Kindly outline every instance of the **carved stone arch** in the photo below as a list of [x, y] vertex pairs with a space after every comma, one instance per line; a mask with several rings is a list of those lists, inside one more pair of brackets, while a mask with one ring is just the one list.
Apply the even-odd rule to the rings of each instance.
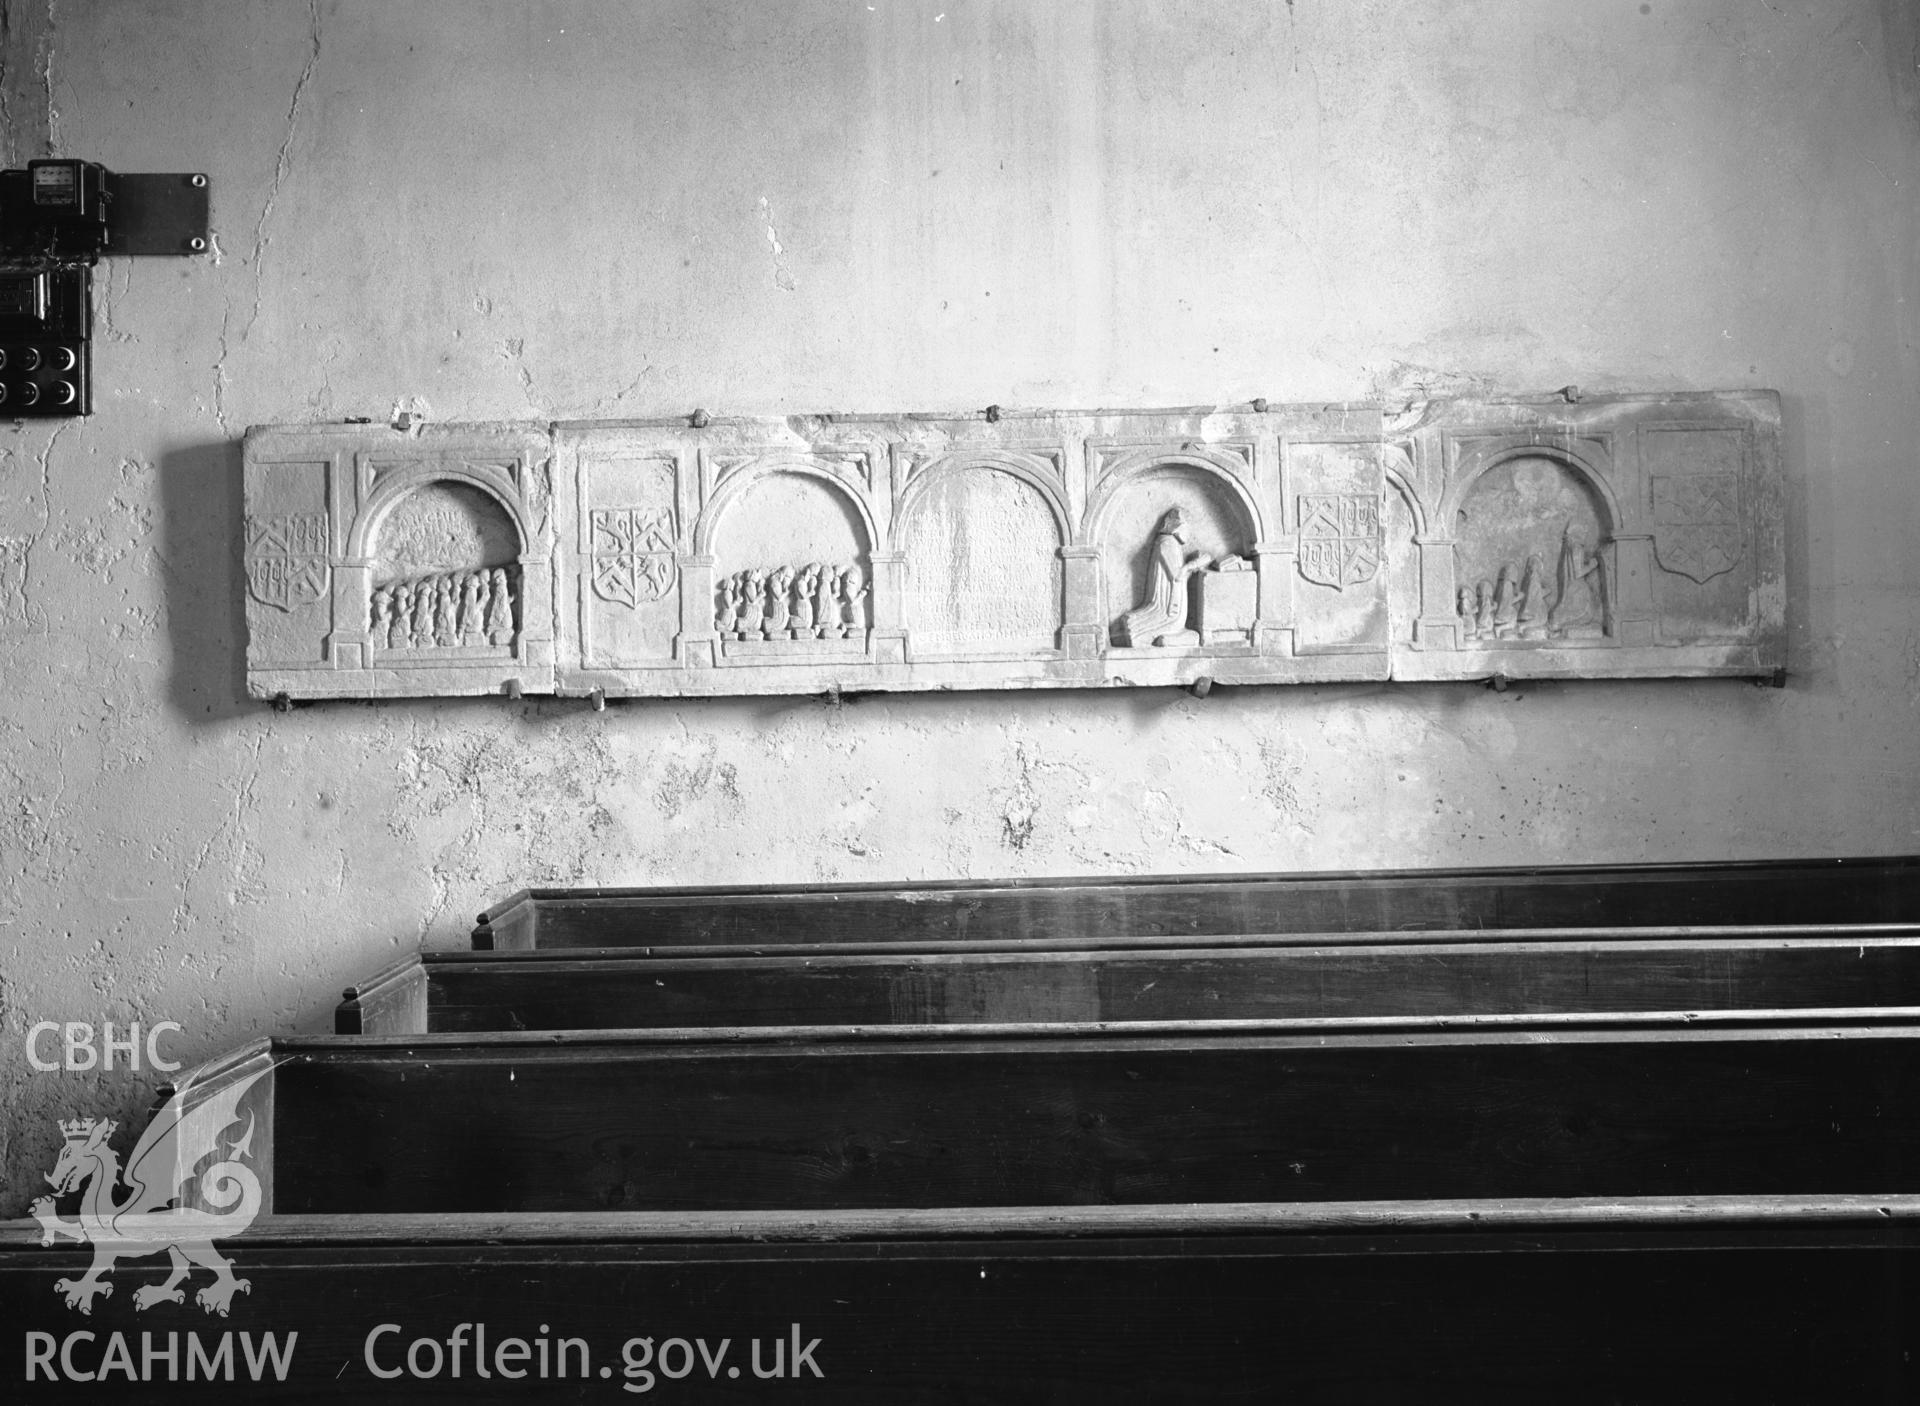
[[1442, 507], [1451, 560], [1453, 602], [1427, 601], [1426, 619], [1456, 618], [1471, 648], [1522, 648], [1545, 641], [1619, 643], [1619, 564], [1615, 548], [1625, 520], [1622, 505], [1592, 452], [1565, 436], [1532, 434], [1482, 441], [1463, 456]]
[[1394, 489], [1405, 504], [1412, 519], [1415, 540], [1426, 538], [1428, 531], [1428, 521], [1423, 504], [1408, 474], [1402, 469], [1389, 462], [1384, 469], [1385, 482]]
[[1037, 456], [1001, 449], [954, 450], [936, 458], [915, 472], [899, 497], [895, 523], [896, 531], [903, 534], [917, 503], [937, 480], [948, 475], [974, 469], [1005, 473], [1024, 482], [1039, 492], [1055, 519], [1060, 545], [1065, 546], [1074, 542], [1070, 515], [1053, 465]]
[[1098, 545], [1103, 539], [1108, 514], [1119, 492], [1142, 478], [1164, 470], [1193, 469], [1227, 487], [1230, 498], [1244, 517], [1242, 524], [1250, 544], [1269, 540], [1267, 519], [1250, 487], [1235, 470], [1246, 466], [1241, 460], [1195, 448], [1165, 450], [1149, 447], [1130, 451], [1116, 458], [1106, 469], [1089, 502], [1082, 533], [1074, 545]]
[[357, 515], [348, 536], [347, 558], [364, 561], [378, 538], [379, 529], [393, 509], [413, 492], [441, 483], [455, 483], [477, 489], [497, 503], [505, 511], [519, 539], [518, 557], [536, 555], [533, 535], [519, 496], [502, 487], [495, 475], [465, 463], [438, 461], [420, 473], [395, 473], [375, 485]]
[[869, 553], [885, 552], [886, 544], [867, 496], [824, 462], [807, 456], [778, 454], [761, 457], [735, 470], [724, 479], [703, 508], [693, 530], [693, 551], [696, 556], [712, 556], [718, 530], [730, 508], [752, 488], [773, 474], [792, 474], [817, 480], [852, 504], [866, 537]]
[[1620, 502], [1600, 467], [1578, 448], [1561, 438], [1543, 437], [1520, 443], [1505, 442], [1496, 450], [1486, 454], [1460, 475], [1445, 497], [1438, 520], [1449, 528], [1479, 480], [1495, 469], [1516, 459], [1541, 458], [1553, 461], [1593, 492], [1602, 507], [1606, 520], [1604, 525], [1610, 535], [1624, 530], [1625, 523]]
[[1071, 521], [1057, 467], [1039, 456], [1010, 449], [982, 447], [951, 450], [914, 472], [898, 497], [893, 536], [901, 559], [902, 623], [911, 657], [928, 659], [1045, 658], [1060, 652], [1065, 625], [1066, 551], [1071, 539]]

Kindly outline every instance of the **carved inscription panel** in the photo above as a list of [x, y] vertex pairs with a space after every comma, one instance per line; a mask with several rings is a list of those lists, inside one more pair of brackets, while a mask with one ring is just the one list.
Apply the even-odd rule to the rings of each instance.
[[1354, 406], [968, 417], [866, 417], [449, 427], [402, 433], [362, 426], [255, 429], [246, 439], [245, 576], [249, 688], [256, 696], [353, 697], [503, 692], [686, 696], [752, 693], [1514, 677], [1766, 674], [1783, 663], [1778, 405], [1767, 392], [1582, 401], [1437, 402], [1394, 412]]

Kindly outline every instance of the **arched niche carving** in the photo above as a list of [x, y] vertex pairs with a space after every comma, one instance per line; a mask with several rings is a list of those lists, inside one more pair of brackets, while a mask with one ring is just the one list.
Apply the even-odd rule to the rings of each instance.
[[1463, 648], [1481, 648], [1609, 641], [1614, 634], [1614, 573], [1608, 548], [1619, 527], [1619, 507], [1603, 476], [1576, 453], [1561, 445], [1531, 444], [1506, 448], [1464, 474], [1447, 501], [1454, 551], [1456, 613]]
[[1386, 483], [1398, 493], [1403, 503], [1404, 510], [1411, 522], [1414, 538], [1424, 538], [1429, 534], [1427, 510], [1415, 486], [1415, 475], [1412, 463], [1405, 449], [1397, 445], [1382, 445], [1383, 473]]
[[[1088, 512], [1089, 538], [1099, 552], [1105, 602], [1103, 619], [1116, 647], [1153, 647], [1158, 640], [1181, 646], [1250, 643], [1258, 596], [1254, 551], [1261, 538], [1260, 512], [1243, 482], [1214, 463], [1188, 455], [1170, 454], [1141, 460], [1131, 472], [1109, 474], [1096, 493]], [[1211, 623], [1200, 619], [1202, 595], [1234, 600], [1231, 608], [1215, 608]], [[1211, 575], [1232, 576], [1232, 581], [1196, 581]]]
[[1382, 540], [1387, 576], [1387, 597], [1390, 638], [1397, 645], [1412, 645], [1418, 638], [1418, 623], [1422, 609], [1423, 578], [1418, 542], [1426, 535], [1426, 519], [1408, 478], [1390, 465], [1384, 474], [1388, 490], [1383, 496]]
[[825, 466], [803, 460], [777, 460], [739, 469], [720, 485], [695, 530], [696, 553], [713, 557], [714, 628], [724, 654], [775, 652], [813, 654], [826, 650], [866, 649], [871, 632], [875, 583], [872, 559], [878, 536], [868, 503]]
[[522, 631], [526, 615], [523, 522], [515, 504], [480, 475], [442, 472], [429, 477], [408, 476], [381, 486], [360, 515], [353, 534], [365, 566], [367, 647], [377, 655], [397, 656], [484, 654], [507, 651]]
[[1014, 656], [1058, 650], [1064, 619], [1064, 576], [1060, 550], [1070, 538], [1069, 519], [1053, 467], [1045, 461], [1005, 450], [945, 455], [915, 472], [901, 496], [894, 535], [907, 564], [903, 614], [909, 646], [916, 657]]

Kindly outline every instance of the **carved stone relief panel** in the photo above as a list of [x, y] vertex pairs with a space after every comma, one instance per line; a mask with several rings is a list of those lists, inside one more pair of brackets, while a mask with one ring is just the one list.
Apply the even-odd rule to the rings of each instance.
[[1780, 663], [1782, 591], [1777, 403], [1761, 394], [1428, 404], [1386, 416], [1369, 407], [724, 420], [447, 428], [407, 434], [367, 426], [253, 430], [246, 441], [246, 567], [249, 689], [257, 696], [379, 696], [506, 691], [659, 695], [1288, 682], [1511, 676], [1766, 673]]
[[681, 620], [680, 557], [684, 549], [678, 498], [679, 471], [676, 455], [581, 457], [575, 470], [576, 508], [569, 521], [570, 539], [588, 567], [577, 576], [570, 604], [578, 618], [578, 634], [585, 662], [624, 668], [673, 664]]
[[1746, 470], [1759, 448], [1748, 428], [1658, 421], [1641, 426], [1638, 438], [1650, 519], [1656, 637], [1662, 640], [1739, 640], [1756, 605], [1779, 606], [1764, 595], [1780, 589], [1766, 569], [1771, 555], [1777, 552], [1778, 506], [1750, 500], [1778, 493], [1770, 478]]
[[329, 504], [336, 465], [331, 455], [310, 453], [304, 461], [249, 461], [247, 471], [243, 556], [246, 586], [245, 610], [250, 640], [250, 659], [269, 658], [286, 670], [330, 668], [324, 646], [332, 620], [332, 568], [338, 556]]
[[1778, 400], [1769, 392], [1428, 406], [1399, 442], [1421, 572], [1397, 581], [1393, 612], [1413, 628], [1395, 637], [1395, 678], [1446, 678], [1475, 673], [1513, 677], [1767, 674], [1784, 664]]
[[244, 476], [247, 519], [248, 681], [254, 696], [393, 696], [492, 692], [510, 680], [526, 692], [552, 690], [552, 484], [549, 437], [519, 428], [477, 426], [417, 435], [377, 434], [355, 427], [255, 429], [247, 436]]
[[1251, 652], [1257, 597], [1252, 545], [1261, 537], [1249, 484], [1252, 456], [1229, 451], [1157, 453], [1149, 447], [1117, 455], [1097, 493], [1095, 532], [1100, 548], [1111, 646], [1116, 650], [1235, 649]]
[[964, 451], [909, 461], [897, 522], [900, 550], [906, 561], [905, 629], [910, 660], [1040, 657], [1064, 651], [1064, 565], [1061, 553], [1070, 531], [1061, 489], [1058, 453]]
[[1299, 441], [1286, 444], [1283, 482], [1289, 513], [1286, 546], [1292, 553], [1295, 651], [1303, 654], [1376, 656], [1385, 652], [1389, 643], [1386, 480], [1379, 442]]

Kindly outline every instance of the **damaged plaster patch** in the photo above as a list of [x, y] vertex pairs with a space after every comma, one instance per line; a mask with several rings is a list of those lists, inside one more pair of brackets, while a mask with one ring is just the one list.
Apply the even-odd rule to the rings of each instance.
[[[56, 545], [68, 559], [94, 577], [102, 577], [146, 543], [153, 533], [155, 510], [150, 504], [127, 494], [116, 494], [110, 501], [105, 512], [77, 523], [69, 522], [56, 536]], [[137, 475], [137, 469], [146, 465], [129, 458], [122, 463], [122, 482], [130, 484]]]
[[713, 791], [725, 800], [737, 803], [740, 799], [736, 766], [717, 761], [717, 744], [710, 738], [702, 740], [690, 757], [671, 756], [666, 759], [659, 782], [654, 791], [654, 804], [671, 823]]
[[1140, 810], [1142, 833], [1156, 867], [1160, 867], [1157, 856], [1176, 849], [1204, 857], [1235, 857], [1237, 852], [1223, 843], [1189, 832], [1180, 807], [1166, 790], [1149, 786], [1144, 789]]
[[[582, 885], [611, 863], [633, 858], [633, 847], [600, 797], [629, 791], [633, 778], [613, 753], [604, 728], [573, 717], [554, 748], [529, 748], [524, 727], [540, 713], [531, 707], [525, 713], [473, 730], [447, 728], [437, 715], [416, 716], [390, 749], [399, 757], [400, 790], [388, 819], [389, 832], [421, 860], [433, 883], [430, 902], [418, 925], [417, 937], [424, 941], [449, 914], [478, 910], [509, 889], [533, 884]], [[466, 936], [463, 928], [445, 936]]]
[[524, 395], [530, 407], [537, 411], [541, 408], [530, 367], [525, 360], [525, 339], [515, 337], [502, 340], [500, 353], [502, 360], [515, 370]]
[[12, 633], [29, 631], [32, 627], [27, 594], [27, 557], [30, 541], [23, 537], [0, 538], [0, 632]]
[[1299, 758], [1282, 742], [1271, 738], [1260, 741], [1259, 753], [1264, 775], [1260, 790], [1262, 797], [1289, 823], [1310, 835], [1314, 833], [1313, 826], [1307, 821], [1308, 809], [1302, 799], [1301, 786], [1304, 768]]
[[868, 842], [860, 832], [876, 816], [877, 808], [874, 799], [879, 784], [869, 780], [863, 787], [858, 796], [843, 804], [835, 822], [834, 831], [837, 844], [858, 858], [881, 858], [880, 851]]
[[1370, 376], [1368, 397], [1385, 405], [1408, 404], [1430, 400], [1458, 398], [1469, 399], [1483, 398], [1496, 394], [1497, 389], [1492, 379], [1484, 375], [1453, 371], [1396, 359]]
[[757, 202], [771, 252], [774, 285], [783, 291], [793, 292], [797, 286], [788, 266], [785, 247], [782, 243], [775, 227], [769, 199], [764, 195]]
[[1000, 814], [1002, 843], [1016, 852], [1024, 851], [1033, 838], [1039, 811], [1039, 798], [1033, 785], [1032, 768], [1024, 743], [1016, 744], [1015, 757], [1019, 775], [1014, 785], [997, 793], [995, 802]]

